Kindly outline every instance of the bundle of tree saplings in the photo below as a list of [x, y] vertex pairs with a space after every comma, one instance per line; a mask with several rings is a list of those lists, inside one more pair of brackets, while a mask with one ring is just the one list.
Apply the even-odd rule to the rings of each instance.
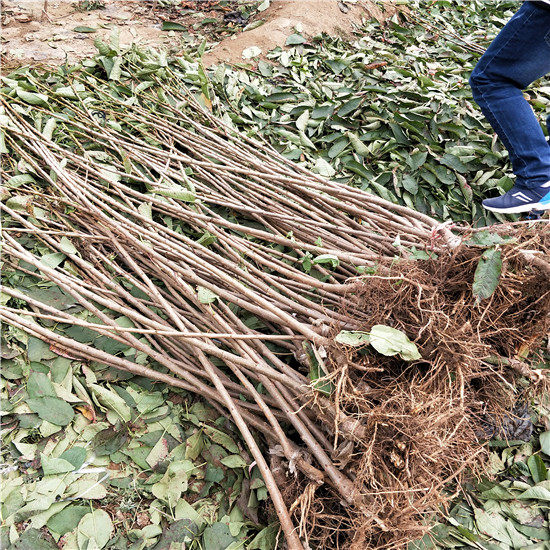
[[[285, 159], [268, 145], [237, 133], [197, 104], [193, 96], [179, 89], [144, 89], [130, 98], [107, 92], [91, 76], [75, 75], [68, 94], [18, 91], [2, 99], [5, 158], [1, 171], [8, 184], [3, 205], [5, 279], [20, 272], [36, 277], [36, 284], [73, 297], [70, 307], [43, 302], [16, 284], [5, 284], [1, 320], [49, 343], [60, 354], [113, 367], [197, 393], [233, 420], [263, 476], [289, 548], [399, 547], [429, 530], [430, 519], [451, 496], [446, 491], [450, 483], [479, 470], [484, 450], [475, 419], [499, 414], [521, 397], [544, 390], [546, 379], [521, 359], [547, 335], [550, 298], [548, 224], [540, 222], [489, 234], [460, 228], [454, 231], [427, 216], [356, 189], [330, 182]], [[134, 349], [132, 359], [65, 335], [65, 328], [77, 326]]]

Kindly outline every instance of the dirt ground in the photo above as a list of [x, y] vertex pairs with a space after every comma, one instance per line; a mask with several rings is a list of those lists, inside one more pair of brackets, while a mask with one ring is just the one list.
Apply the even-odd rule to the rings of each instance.
[[[96, 37], [107, 38], [114, 26], [119, 28], [121, 45], [125, 47], [135, 43], [143, 46], [162, 47], [175, 52], [185, 49], [191, 36], [205, 34], [211, 42], [220, 42], [205, 54], [204, 61], [207, 65], [223, 62], [234, 63], [243, 62], [242, 51], [251, 46], [257, 46], [263, 54], [278, 45], [284, 45], [286, 38], [297, 29], [307, 36], [325, 32], [332, 34], [345, 34], [364, 17], [385, 18], [394, 10], [383, 13], [371, 0], [272, 0], [268, 8], [253, 15], [250, 20], [231, 22], [231, 10], [247, 0], [235, 0], [227, 6], [213, 0], [181, 0], [178, 7], [164, 8], [155, 0], [103, 0], [105, 8], [86, 11], [77, 10], [78, 4], [75, 0], [48, 0], [44, 11], [45, 0], [0, 0], [2, 31], [0, 52], [5, 65], [42, 64], [60, 64], [67, 60], [72, 62], [97, 53], [94, 43]], [[162, 31], [162, 21], [177, 22], [188, 32]], [[241, 28], [257, 21], [262, 21], [261, 26], [241, 32]], [[78, 27], [88, 27], [96, 32], [79, 32]], [[212, 23], [216, 18], [220, 24]]]
[[[139, 0], [105, 0], [105, 8], [88, 11], [80, 11], [76, 8], [77, 2], [70, 0], [48, 0], [46, 15], [43, 12], [44, 0], [2, 0], [2, 40], [0, 51], [7, 62], [60, 64], [67, 59], [71, 62], [97, 53], [94, 43], [96, 37], [106, 38], [115, 26], [119, 28], [121, 45], [128, 46], [132, 43], [161, 47], [175, 48], [181, 45], [181, 38], [174, 32], [161, 31], [161, 18], [155, 11], [151, 2]], [[204, 13], [199, 12], [186, 23], [190, 27], [200, 19], [206, 17]], [[79, 27], [88, 27], [97, 31], [88, 33], [74, 31]]]
[[266, 21], [260, 26], [225, 39], [203, 57], [206, 65], [224, 62], [238, 63], [243, 61], [242, 56], [243, 50], [251, 46], [257, 46], [263, 55], [275, 47], [284, 45], [287, 37], [298, 30], [305, 36], [312, 36], [323, 32], [332, 35], [347, 35], [354, 25], [360, 23], [362, 19], [375, 17], [380, 20], [385, 19], [392, 11], [388, 9], [384, 13], [372, 2], [365, 0], [348, 4], [335, 0], [281, 0], [272, 2], [269, 9], [255, 17]]

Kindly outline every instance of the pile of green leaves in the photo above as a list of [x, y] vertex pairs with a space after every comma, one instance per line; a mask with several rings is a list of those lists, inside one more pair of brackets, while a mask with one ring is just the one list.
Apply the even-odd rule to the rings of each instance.
[[[442, 522], [436, 524], [430, 533], [420, 541], [410, 545], [410, 549], [452, 548], [471, 547], [489, 550], [520, 549], [544, 550], [550, 546], [549, 511], [550, 503], [550, 431], [545, 431], [536, 439], [526, 443], [521, 441], [506, 442], [495, 440], [491, 442], [490, 469], [496, 478], [492, 480], [485, 479], [467, 488], [462, 499], [456, 503]], [[548, 426], [550, 409], [542, 407], [536, 411], [544, 418]]]
[[[241, 30], [255, 28], [264, 23], [261, 18], [253, 22], [249, 22], [252, 16], [266, 9], [269, 5], [270, 0], [220, 0], [196, 0], [192, 2], [180, 0], [157, 0], [155, 5], [156, 15], [163, 19], [161, 27], [163, 31], [174, 31], [179, 33], [188, 46], [196, 43], [198, 37], [214, 41], [220, 40]], [[204, 14], [198, 21], [197, 14]]]
[[[384, 26], [372, 19], [358, 30], [354, 42], [323, 36], [308, 40], [298, 32], [287, 39], [287, 47], [275, 49], [266, 56], [274, 64], [261, 60], [253, 70], [241, 71], [220, 67], [212, 74], [213, 87], [230, 109], [226, 115], [240, 128], [259, 133], [290, 158], [325, 176], [365, 189], [392, 201], [401, 203], [440, 219], [464, 220], [481, 226], [497, 220], [481, 208], [480, 199], [507, 191], [513, 184], [505, 150], [498, 141], [472, 98], [467, 79], [479, 57], [453, 36], [452, 32], [485, 46], [517, 7], [517, 2], [472, 0], [464, 2], [409, 2], [410, 16], [396, 16]], [[541, 85], [530, 89], [531, 104], [540, 115], [548, 111], [550, 87]]]
[[[274, 525], [261, 528], [266, 515], [258, 516], [260, 503], [267, 499], [267, 491], [233, 427], [211, 407], [176, 389], [154, 384], [148, 379], [129, 376], [98, 364], [93, 368], [64, 356], [63, 350], [56, 349], [12, 327], [6, 327], [2, 347], [1, 399], [3, 428], [1, 510], [1, 547], [22, 550], [128, 548], [139, 550], [145, 548], [168, 549], [171, 543], [185, 543], [187, 548], [225, 549], [231, 548], [272, 549], [278, 528]], [[38, 294], [50, 294], [50, 288], [34, 288]], [[72, 327], [75, 333], [86, 329]]]

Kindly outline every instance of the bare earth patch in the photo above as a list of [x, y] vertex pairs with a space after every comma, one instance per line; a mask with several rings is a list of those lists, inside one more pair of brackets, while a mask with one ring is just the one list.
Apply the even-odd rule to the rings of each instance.
[[372, 1], [364, 0], [348, 4], [334, 0], [275, 0], [266, 11], [257, 15], [256, 18], [266, 21], [260, 26], [225, 39], [203, 57], [206, 65], [214, 64], [222, 62], [238, 63], [243, 61], [242, 51], [251, 46], [257, 46], [263, 54], [278, 46], [283, 46], [288, 36], [295, 32], [297, 25], [304, 36], [312, 36], [322, 33], [326, 33], [330, 35], [346, 35], [352, 30], [353, 26], [360, 23], [363, 18], [382, 20], [396, 13], [392, 8], [382, 12]]
[[[210, 11], [217, 3], [210, 0], [184, 3], [196, 5], [195, 13], [159, 12], [159, 6], [155, 0], [104, 0], [105, 8], [88, 11], [79, 11], [74, 0], [48, 0], [47, 13], [43, 14], [44, 0], [0, 0], [2, 19], [2, 35], [0, 50], [4, 63], [10, 66], [26, 64], [59, 64], [67, 61], [72, 62], [96, 54], [94, 40], [98, 37], [105, 40], [115, 26], [120, 30], [120, 42], [123, 47], [133, 43], [145, 46], [166, 48], [175, 52], [184, 50], [186, 46], [181, 33], [162, 31], [162, 19], [180, 23], [190, 34], [197, 34], [196, 25], [207, 17], [223, 20], [223, 10]], [[242, 51], [251, 46], [258, 46], [263, 54], [279, 45], [284, 45], [286, 38], [298, 28], [306, 37], [322, 33], [345, 35], [364, 18], [376, 17], [381, 20], [394, 14], [393, 8], [383, 12], [370, 0], [349, 1], [329, 0], [273, 0], [267, 10], [257, 13], [250, 21], [264, 21], [260, 26], [225, 38], [203, 57], [206, 65], [222, 62], [234, 63], [243, 62]], [[79, 27], [95, 28], [97, 32], [77, 32]]]
[[[69, 0], [48, 1], [47, 17], [42, 12], [44, 0], [2, 0], [2, 42], [0, 51], [5, 59], [10, 65], [15, 64], [37, 63], [58, 64], [67, 60], [71, 62], [97, 53], [94, 44], [95, 37], [106, 39], [114, 26], [119, 27], [121, 45], [139, 44], [153, 46], [176, 47], [180, 38], [162, 31], [160, 23], [152, 10], [149, 2], [138, 0], [123, 1], [119, 0], [106, 0], [104, 9], [98, 9], [90, 11], [79, 11], [75, 8], [76, 2]], [[74, 32], [76, 27], [88, 27], [98, 29], [95, 33]]]

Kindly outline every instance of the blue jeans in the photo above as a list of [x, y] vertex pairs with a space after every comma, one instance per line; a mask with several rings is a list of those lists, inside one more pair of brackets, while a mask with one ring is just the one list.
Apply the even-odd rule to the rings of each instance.
[[522, 93], [531, 83], [550, 72], [550, 10], [539, 6], [527, 0], [510, 20], [491, 44], [476, 66], [470, 77], [470, 83], [475, 100], [508, 150], [514, 173], [517, 177], [516, 184], [526, 187], [535, 188], [550, 181], [550, 149], [538, 120]]

